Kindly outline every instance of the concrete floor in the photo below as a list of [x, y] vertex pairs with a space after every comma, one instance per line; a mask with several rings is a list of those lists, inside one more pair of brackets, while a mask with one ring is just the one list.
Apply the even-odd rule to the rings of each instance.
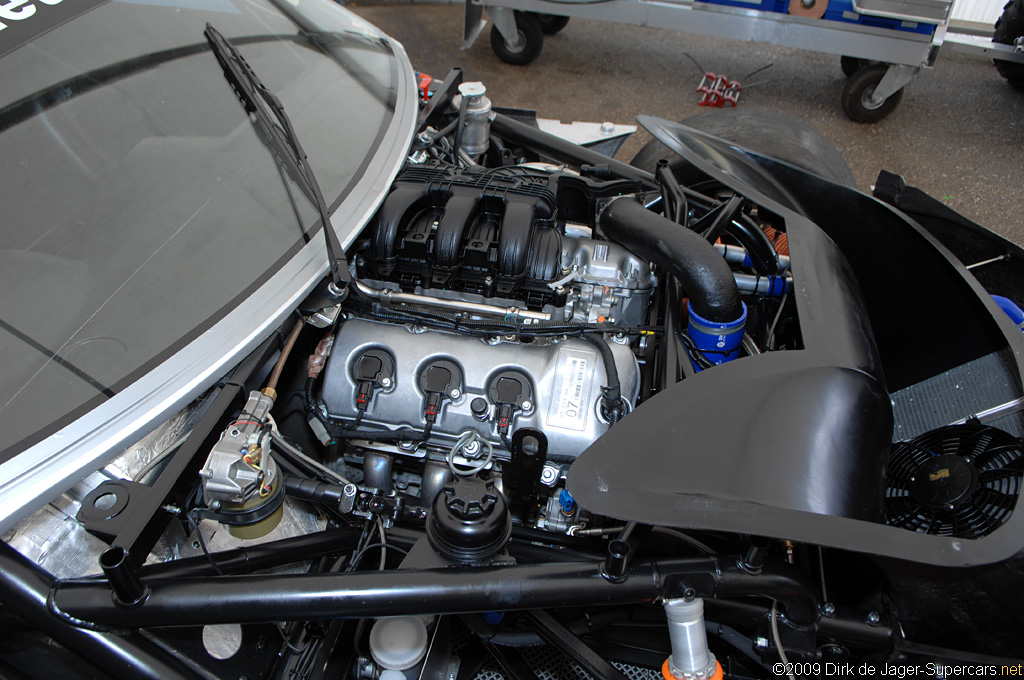
[[[975, 221], [1024, 245], [1024, 153], [1024, 93], [1009, 87], [989, 60], [945, 50], [934, 68], [923, 72], [905, 88], [902, 102], [890, 116], [874, 126], [850, 122], [841, 109], [840, 96], [845, 80], [834, 55], [574, 18], [557, 36], [546, 36], [542, 55], [530, 65], [521, 68], [503, 63], [491, 51], [488, 27], [470, 50], [461, 51], [462, 4], [396, 3], [392, 0], [347, 3], [348, 7], [403, 43], [415, 68], [440, 78], [453, 66], [463, 66], [467, 80], [483, 80], [495, 105], [536, 109], [543, 118], [630, 123], [638, 113], [646, 113], [675, 120], [704, 111], [694, 91], [702, 74], [687, 54], [708, 70], [740, 79], [743, 84], [762, 82], [742, 91], [739, 106], [785, 113], [815, 127], [843, 152], [862, 190], [868, 191], [881, 169], [891, 170]], [[628, 161], [650, 137], [642, 129], [623, 146], [617, 157]], [[743, 82], [746, 75], [770, 63], [771, 67]]]

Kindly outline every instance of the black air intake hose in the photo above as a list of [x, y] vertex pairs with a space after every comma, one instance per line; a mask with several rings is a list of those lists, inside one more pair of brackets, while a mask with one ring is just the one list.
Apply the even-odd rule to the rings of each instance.
[[634, 253], [659, 265], [678, 278], [690, 299], [696, 313], [707, 320], [720, 323], [736, 321], [742, 314], [740, 295], [729, 265], [702, 236], [651, 211], [635, 200], [625, 197], [613, 201], [604, 208], [599, 217], [599, 227], [608, 238], [621, 244]]

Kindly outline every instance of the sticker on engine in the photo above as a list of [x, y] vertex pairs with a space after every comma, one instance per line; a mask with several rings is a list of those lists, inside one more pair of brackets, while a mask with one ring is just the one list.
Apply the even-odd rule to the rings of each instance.
[[562, 348], [559, 352], [556, 365], [553, 397], [548, 416], [547, 425], [580, 431], [585, 430], [590, 404], [591, 375], [594, 368], [588, 369], [594, 359], [594, 355], [574, 349]]

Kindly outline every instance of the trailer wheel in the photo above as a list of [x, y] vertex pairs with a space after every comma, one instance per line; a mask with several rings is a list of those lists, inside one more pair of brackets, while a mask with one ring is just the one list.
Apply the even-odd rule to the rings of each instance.
[[553, 15], [549, 14], [535, 13], [534, 15], [538, 20], [544, 35], [555, 35], [565, 28], [569, 21], [570, 17], [566, 16]]
[[491, 29], [491, 42], [492, 48], [498, 57], [507, 63], [515, 65], [525, 65], [531, 63], [540, 55], [543, 45], [543, 33], [540, 22], [533, 14], [516, 11], [515, 15], [518, 37], [516, 44], [509, 44], [495, 26]]
[[[785, 162], [841, 185], [856, 188], [854, 175], [840, 151], [825, 137], [815, 129], [797, 120], [781, 114], [753, 109], [723, 109], [706, 111], [681, 120], [682, 124], [731, 142], [758, 154]], [[676, 175], [687, 181], [694, 179], [687, 176], [687, 162], [654, 138], [641, 148], [629, 164], [653, 173], [660, 158], [668, 159]]]
[[886, 117], [895, 109], [902, 97], [902, 88], [880, 103], [873, 100], [872, 95], [888, 69], [886, 64], [870, 64], [863, 67], [850, 77], [844, 87], [842, 95], [842, 106], [846, 114], [852, 121], [862, 123], [875, 123]]
[[843, 55], [840, 60], [841, 69], [845, 77], [850, 78], [858, 71], [865, 66], [872, 62], [868, 61], [870, 60]]
[[[994, 26], [993, 42], [1002, 44], [1013, 45], [1016, 39], [1024, 35], [1024, 0], [1010, 0], [1004, 7], [1003, 13]], [[1015, 88], [1024, 90], [1024, 64], [999, 60], [993, 60], [999, 73]]]

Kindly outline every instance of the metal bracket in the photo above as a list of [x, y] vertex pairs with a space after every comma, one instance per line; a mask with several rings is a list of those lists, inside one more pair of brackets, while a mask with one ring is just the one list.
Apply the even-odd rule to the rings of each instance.
[[908, 84], [920, 72], [920, 67], [893, 64], [889, 66], [885, 74], [876, 87], [870, 98], [875, 105], [880, 106], [891, 96]]
[[504, 39], [507, 45], [510, 49], [514, 49], [520, 46], [521, 40], [518, 28], [516, 23], [514, 11], [511, 9], [503, 7], [492, 7], [488, 6], [487, 11], [497, 29]]
[[465, 0], [464, 20], [461, 50], [466, 50], [470, 49], [483, 30], [487, 26], [487, 21], [482, 18], [483, 7], [478, 4], [474, 4], [472, 0]]

